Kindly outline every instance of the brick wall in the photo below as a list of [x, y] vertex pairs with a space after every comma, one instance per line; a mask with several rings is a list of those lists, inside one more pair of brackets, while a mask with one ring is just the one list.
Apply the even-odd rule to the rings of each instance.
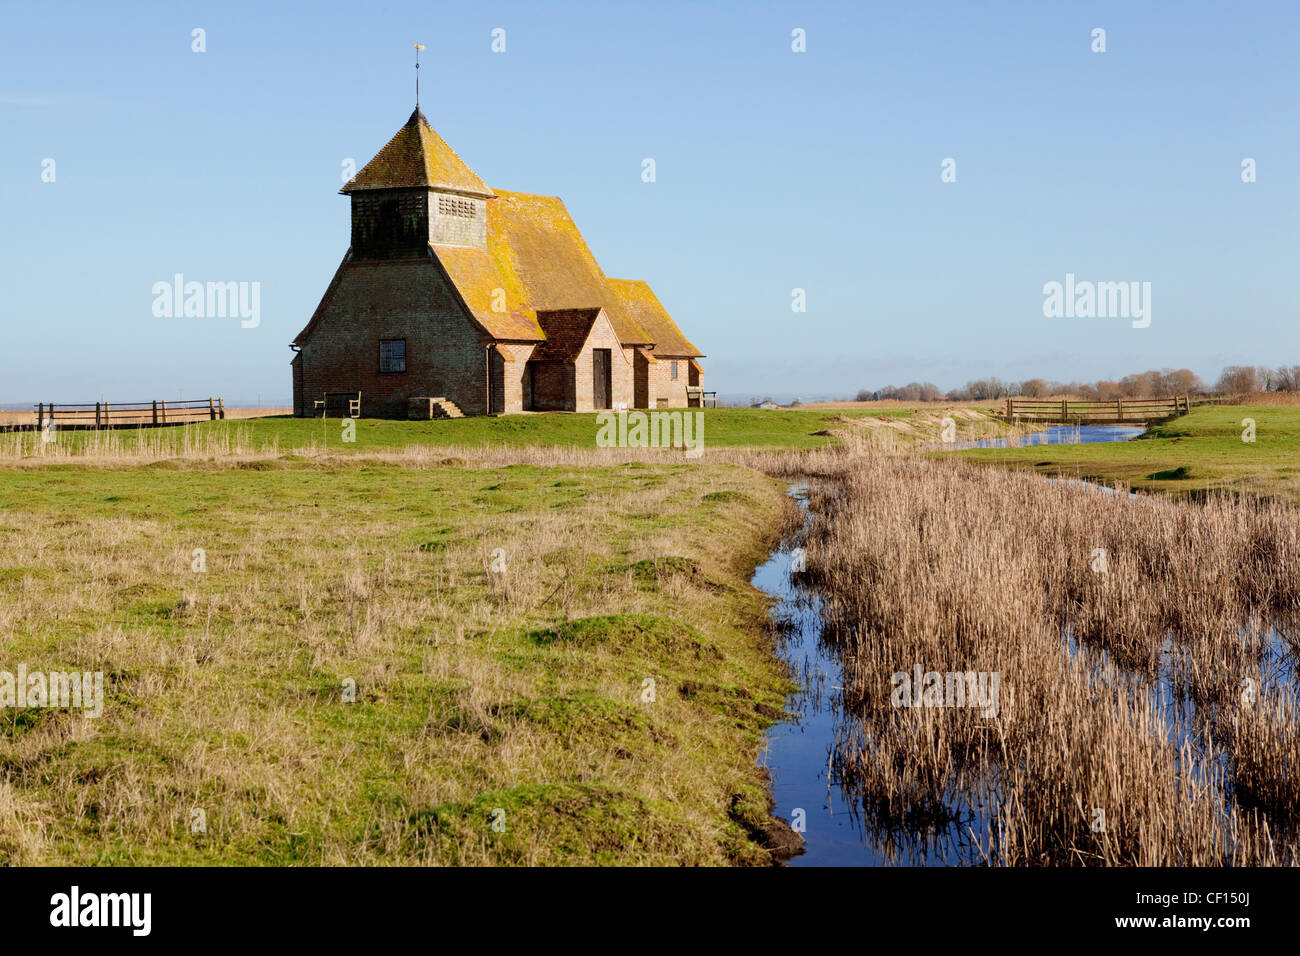
[[595, 411], [594, 392], [594, 349], [609, 349], [611, 353], [611, 407], [623, 404], [631, 407], [633, 402], [633, 367], [607, 318], [602, 313], [597, 319], [575, 362], [574, 369], [574, 384], [575, 400], [572, 407], [574, 411], [585, 412]]
[[533, 396], [534, 408], [539, 411], [563, 411], [572, 410], [574, 399], [574, 368], [571, 364], [562, 362], [533, 362]]
[[[674, 359], [670, 357], [656, 355], [656, 361], [649, 366], [650, 371], [651, 407], [659, 407], [678, 408], [687, 406], [686, 387], [688, 383], [688, 360], [683, 358]], [[678, 376], [675, 380], [671, 378], [671, 368], [673, 360], [677, 362]]]
[[595, 349], [608, 349], [611, 353], [610, 385], [611, 407], [622, 403], [631, 408], [634, 396], [633, 379], [633, 360], [629, 354], [632, 350], [623, 349], [607, 318], [602, 314], [594, 324], [574, 362], [532, 362], [533, 409], [541, 411], [567, 411], [588, 412], [595, 411], [594, 381]]
[[500, 343], [496, 346], [495, 351], [498, 357], [499, 379], [494, 378], [493, 387], [493, 401], [494, 411], [507, 414], [521, 412], [525, 408], [524, 381], [528, 360], [536, 346], [530, 345]]
[[[320, 319], [303, 344], [301, 354], [303, 414], [312, 414], [312, 401], [321, 398], [323, 392], [362, 392], [362, 416], [406, 418], [409, 396], [442, 396], [456, 403], [467, 415], [486, 413], [487, 345], [490, 339], [465, 313], [432, 257], [419, 260], [351, 261], [345, 264], [321, 311]], [[379, 373], [379, 341], [396, 338], [406, 339], [406, 372]]]

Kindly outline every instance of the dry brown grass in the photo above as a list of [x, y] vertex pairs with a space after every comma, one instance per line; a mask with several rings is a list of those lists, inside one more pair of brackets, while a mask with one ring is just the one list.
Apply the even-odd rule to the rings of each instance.
[[[1217, 498], [1197, 506], [1045, 481], [1038, 476], [900, 456], [840, 457], [825, 456], [813, 509], [817, 519], [808, 546], [809, 572], [827, 598], [829, 629], [843, 655], [847, 715], [835, 760], [844, 785], [861, 804], [872, 826], [890, 834], [900, 853], [1001, 864], [1192, 865], [1295, 863], [1300, 851], [1296, 828], [1300, 794], [1295, 667], [1300, 588], [1300, 512], [1286, 505]], [[925, 670], [1000, 673], [1000, 715], [989, 719], [968, 708], [898, 707], [891, 703], [893, 673]], [[1094, 830], [1097, 808], [1104, 811], [1104, 829]], [[1106, 571], [1092, 570], [1104, 548]]]
[[909, 409], [913, 408], [931, 411], [953, 408], [997, 410], [1005, 407], [1005, 402], [993, 400], [950, 401], [946, 399], [938, 402], [919, 402], [888, 399], [873, 401], [836, 401], [803, 403], [797, 407], [803, 409], [831, 409], [868, 411], [894, 409]]
[[[256, 418], [274, 416], [293, 415], [293, 408], [262, 407], [258, 408], [236, 408], [226, 407], [225, 412], [226, 420]], [[36, 409], [20, 411], [0, 411], [0, 425], [18, 424], [28, 425], [36, 423]], [[146, 423], [152, 421], [152, 416], [142, 413], [133, 417], [125, 415], [114, 415], [114, 422], [133, 423]], [[197, 420], [206, 420], [206, 411], [202, 417], [196, 415], [192, 416]]]
[[1221, 404], [1267, 406], [1278, 406], [1283, 407], [1300, 405], [1300, 392], [1275, 392], [1269, 391], [1230, 396], [1221, 400]]
[[[749, 833], [767, 818], [756, 750], [787, 689], [762, 629], [766, 605], [746, 581], [786, 503], [773, 481], [734, 467], [669, 462], [604, 469], [589, 455], [579, 468], [475, 468], [441, 458], [394, 455], [405, 467], [322, 455], [317, 459], [184, 459], [161, 468], [110, 459], [46, 460], [44, 473], [11, 469], [0, 487], [0, 631], [8, 636], [0, 669], [77, 667], [106, 673], [107, 701], [100, 719], [54, 710], [0, 712], [0, 863], [308, 864], [757, 863], [768, 859]], [[487, 816], [499, 806], [509, 814], [507, 831], [493, 832]], [[207, 571], [191, 571], [191, 548], [206, 548]], [[499, 577], [487, 570], [497, 547], [509, 558]], [[356, 681], [356, 703], [341, 701], [342, 678]], [[194, 807], [208, 815], [205, 833], [190, 832]], [[657, 701], [642, 698], [646, 677], [658, 680]], [[580, 460], [519, 450], [519, 457]]]
[[51, 464], [66, 463], [126, 467], [170, 459], [219, 462], [278, 457], [278, 439], [254, 443], [247, 424], [235, 424], [230, 426], [207, 429], [186, 425], [165, 428], [94, 430], [60, 433], [59, 440], [46, 442], [39, 430], [0, 433], [0, 463], [18, 468], [39, 469]]
[[[572, 445], [442, 444], [412, 443], [404, 446], [341, 452], [337, 443], [327, 447], [314, 439], [285, 453], [275, 438], [258, 442], [247, 425], [236, 424], [211, 430], [186, 426], [164, 429], [86, 431], [72, 439], [45, 443], [38, 432], [0, 433], [0, 469], [39, 471], [53, 465], [74, 464], [78, 467], [120, 469], [163, 463], [179, 468], [310, 464], [323, 469], [349, 463], [390, 465], [406, 468], [523, 465], [597, 467], [635, 462], [657, 464], [761, 463], [759, 470], [775, 469], [786, 473], [804, 463], [822, 463], [868, 454], [896, 454], [912, 447], [920, 431], [904, 436], [896, 428], [849, 425], [835, 431], [843, 445], [832, 449], [789, 449], [707, 448], [699, 458], [689, 459], [681, 449], [653, 448], [583, 447]], [[937, 435], [941, 416], [926, 421], [926, 433]], [[967, 438], [965, 419], [958, 437]]]
[[293, 416], [293, 407], [278, 407], [238, 408], [226, 406], [226, 419], [244, 419], [277, 416]]

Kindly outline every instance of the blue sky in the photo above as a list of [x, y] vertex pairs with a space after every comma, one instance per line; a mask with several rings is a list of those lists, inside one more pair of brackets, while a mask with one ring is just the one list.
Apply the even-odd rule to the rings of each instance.
[[[364, 164], [404, 122], [413, 107], [412, 42], [424, 42], [421, 107], [445, 139], [491, 186], [562, 196], [608, 275], [647, 280], [706, 358], [706, 385], [724, 393], [823, 396], [926, 378], [948, 388], [975, 377], [1093, 379], [1159, 366], [1188, 366], [1210, 378], [1226, 363], [1300, 364], [1296, 259], [1300, 246], [1299, 5], [1291, 3], [558, 3], [63, 3], [5, 4], [0, 20], [0, 403], [224, 396], [231, 402], [289, 403], [289, 341], [307, 321], [348, 244], [348, 201], [337, 194], [344, 160]], [[237, 319], [155, 318], [151, 287], [178, 272], [192, 280], [261, 282], [261, 325], [245, 330]], [[1151, 282], [1151, 326], [1136, 330], [1126, 319], [1044, 318], [1042, 286], [1070, 273], [1082, 280]], [[1257, 183], [1240, 181], [1244, 157], [1257, 161]], [[955, 159], [957, 182], [941, 183], [941, 162]], [[506, 30], [506, 53], [491, 52], [491, 31]], [[806, 53], [791, 51], [792, 29], [806, 30]], [[206, 53], [191, 52], [193, 28], [206, 31]], [[656, 182], [641, 181], [643, 158], [656, 160]], [[806, 290], [807, 312], [791, 311], [794, 288]], [[1106, 29], [1106, 53], [1091, 52], [1096, 27]], [[44, 159], [55, 160], [55, 182], [41, 182]]]

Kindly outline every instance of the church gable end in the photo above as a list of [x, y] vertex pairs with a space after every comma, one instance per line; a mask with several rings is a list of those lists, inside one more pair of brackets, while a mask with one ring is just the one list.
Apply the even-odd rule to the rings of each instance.
[[432, 259], [345, 262], [335, 284], [309, 328], [299, 337], [302, 399], [295, 395], [295, 405], [312, 414], [314, 400], [324, 400], [326, 395], [361, 392], [361, 415], [368, 417], [406, 418], [411, 396], [447, 397], [466, 414], [487, 414], [487, 348], [492, 338], [467, 314], [455, 290]]

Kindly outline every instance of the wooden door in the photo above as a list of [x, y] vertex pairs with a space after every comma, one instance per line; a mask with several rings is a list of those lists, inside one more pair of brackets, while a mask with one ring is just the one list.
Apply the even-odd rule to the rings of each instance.
[[611, 386], [612, 372], [612, 351], [608, 349], [593, 349], [593, 401], [595, 409], [609, 409], [612, 404]]

